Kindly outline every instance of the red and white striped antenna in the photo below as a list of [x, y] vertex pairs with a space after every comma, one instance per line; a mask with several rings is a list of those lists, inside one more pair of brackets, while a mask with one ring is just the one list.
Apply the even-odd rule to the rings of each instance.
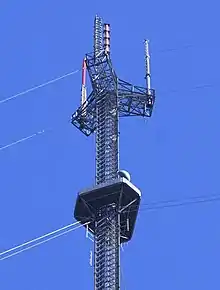
[[[81, 95], [81, 104], [85, 109], [87, 102], [87, 97], [86, 82], [86, 60], [84, 57], [82, 65], [82, 80]], [[85, 115], [86, 113], [86, 111], [82, 113]]]

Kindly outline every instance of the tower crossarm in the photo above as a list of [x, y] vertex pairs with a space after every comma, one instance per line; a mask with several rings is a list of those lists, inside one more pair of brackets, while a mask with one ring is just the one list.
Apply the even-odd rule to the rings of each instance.
[[76, 127], [83, 133], [87, 136], [88, 136], [94, 132], [96, 128], [96, 106], [95, 95], [94, 91], [92, 91], [89, 96], [86, 102], [80, 106], [72, 116], [72, 118], [71, 123]]
[[[81, 105], [77, 110], [72, 116], [72, 124], [76, 126], [80, 130], [87, 136], [95, 132], [97, 125], [97, 111], [96, 104], [97, 98], [101, 103], [101, 95], [103, 99], [104, 92], [113, 95], [117, 94], [117, 102], [118, 106], [117, 109], [119, 117], [136, 116], [151, 117], [155, 101], [155, 90], [133, 85], [127, 82], [117, 78], [114, 72], [111, 67], [111, 63], [108, 64], [106, 59], [102, 59], [101, 68], [97, 68], [100, 70], [99, 79], [100, 80], [96, 80], [94, 76], [94, 67], [91, 62], [88, 60], [90, 63], [90, 73], [91, 79], [94, 79], [93, 84], [94, 90], [90, 94], [85, 105]], [[105, 82], [104, 86], [109, 89], [99, 89]], [[112, 77], [113, 81], [112, 85], [110, 81]], [[114, 88], [115, 85], [117, 88], [117, 92]], [[109, 98], [109, 102], [112, 100]]]
[[118, 94], [119, 112], [119, 116], [121, 117], [132, 116], [136, 116], [151, 117], [154, 104], [155, 100], [155, 90], [151, 89], [150, 90], [146, 88], [138, 86], [135, 86], [129, 83], [119, 79], [118, 82]]

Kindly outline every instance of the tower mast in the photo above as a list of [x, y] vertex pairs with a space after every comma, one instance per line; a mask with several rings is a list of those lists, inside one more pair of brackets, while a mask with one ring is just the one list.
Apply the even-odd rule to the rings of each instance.
[[72, 116], [72, 124], [82, 131], [87, 136], [95, 132], [96, 136], [96, 185], [90, 189], [79, 193], [76, 202], [74, 215], [81, 223], [90, 222], [89, 229], [94, 235], [94, 286], [95, 290], [116, 290], [120, 289], [120, 244], [129, 241], [132, 236], [139, 207], [141, 195], [140, 190], [133, 185], [125, 173], [119, 171], [118, 129], [119, 117], [130, 116], [139, 116], [150, 117], [152, 113], [155, 97], [155, 91], [150, 88], [150, 77], [148, 44], [145, 43], [145, 57], [147, 88], [135, 86], [118, 78], [113, 68], [110, 56], [110, 24], [102, 24], [102, 19], [96, 15], [94, 23], [94, 52], [91, 54], [86, 54], [85, 60], [86, 66], [92, 86], [92, 90], [85, 104], [85, 101]]
[[[96, 183], [99, 184], [116, 178], [118, 170], [118, 110], [117, 81], [112, 68], [108, 65], [110, 49], [110, 24], [104, 24], [104, 36], [103, 33], [102, 19], [96, 15], [94, 26], [94, 59], [88, 63], [88, 68], [95, 93], [96, 109], [96, 114], [97, 118], [96, 123]], [[103, 41], [103, 35], [104, 37], [104, 44]]]

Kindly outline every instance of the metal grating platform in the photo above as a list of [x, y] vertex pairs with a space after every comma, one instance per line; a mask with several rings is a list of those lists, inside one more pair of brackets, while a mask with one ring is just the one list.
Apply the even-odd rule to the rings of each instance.
[[141, 194], [140, 190], [134, 186], [131, 182], [124, 178], [118, 178], [118, 179], [110, 181], [79, 193], [77, 199], [74, 213], [75, 219], [83, 223], [90, 221], [89, 230], [94, 233], [95, 229], [95, 220], [99, 211], [104, 207], [114, 204], [116, 208], [116, 213], [120, 213], [120, 243], [129, 241], [132, 237], [138, 212], [140, 202]]

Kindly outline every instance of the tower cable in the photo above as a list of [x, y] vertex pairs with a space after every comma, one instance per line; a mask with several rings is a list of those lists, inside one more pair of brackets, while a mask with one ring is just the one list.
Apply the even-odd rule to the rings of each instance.
[[78, 222], [76, 222], [65, 226], [61, 228], [48, 233], [41, 236], [37, 238], [36, 238], [24, 243], [10, 249], [0, 253], [0, 256], [5, 255], [7, 253], [9, 253], [20, 248], [28, 245], [37, 241], [39, 241], [39, 240], [47, 237], [57, 233], [61, 231], [69, 228], [78, 224], [80, 223]]
[[[85, 223], [65, 231], [52, 237], [48, 238], [33, 245], [28, 246], [28, 247], [6, 256], [2, 258], [0, 258], [0, 261], [7, 259], [23, 252], [28, 250], [45, 243], [49, 241], [64, 235], [68, 233], [84, 226], [88, 224], [89, 223]], [[55, 231], [28, 242], [11, 249], [4, 252], [0, 254], [1, 257], [4, 254], [11, 252], [16, 249], [18, 249], [35, 241], [42, 239], [42, 238], [53, 234], [58, 232], [59, 231], [63, 230], [64, 228], [66, 229], [71, 226], [78, 224], [77, 222], [73, 224], [72, 224]]]
[[45, 133], [46, 130], [42, 130], [40, 131], [39, 131], [29, 136], [25, 137], [13, 142], [1, 147], [0, 146], [0, 151], [1, 151], [8, 148], [23, 142], [33, 138], [34, 137], [35, 137], [44, 133]]
[[43, 83], [39, 85], [33, 87], [21, 92], [6, 98], [2, 100], [0, 100], [0, 104], [2, 104], [6, 102], [16, 98], [20, 96], [26, 95], [28, 93], [36, 90], [40, 88], [44, 87], [48, 85], [56, 82], [60, 80], [75, 74], [81, 70], [79, 69], [71, 72], [70, 72], [58, 77]]

